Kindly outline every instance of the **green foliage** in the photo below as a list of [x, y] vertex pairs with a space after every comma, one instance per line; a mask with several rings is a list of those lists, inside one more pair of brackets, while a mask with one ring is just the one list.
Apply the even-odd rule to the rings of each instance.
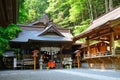
[[20, 0], [20, 4], [19, 15], [19, 19], [18, 23], [23, 23], [21, 24], [25, 23], [29, 23], [35, 21], [36, 19], [40, 19], [39, 18], [45, 11], [45, 10], [48, 6], [47, 0]]
[[82, 5], [85, 4], [80, 1], [75, 0], [74, 2], [72, 1], [71, 3], [70, 1], [71, 7], [70, 11], [69, 9], [70, 13], [70, 17], [69, 17], [71, 22], [75, 22], [80, 19], [80, 16], [85, 7]]
[[2, 54], [5, 49], [9, 49], [9, 40], [13, 39], [13, 38], [17, 37], [17, 35], [21, 30], [19, 27], [14, 24], [11, 24], [6, 27], [8, 28], [4, 28], [0, 27], [0, 55], [2, 55]]
[[49, 0], [48, 3], [49, 1], [49, 6], [46, 10], [45, 12], [50, 15], [51, 19], [52, 17], [54, 21], [55, 22], [61, 26], [62, 27], [66, 27], [67, 26], [68, 28], [69, 24], [68, 23], [70, 22], [69, 19], [68, 15], [69, 17], [69, 12], [70, 6], [68, 2], [68, 0]]
[[0, 54], [1, 56], [4, 48], [5, 46], [6, 48], [6, 44], [9, 42], [7, 40], [3, 38], [4, 36], [4, 31], [5, 29], [0, 26]]
[[23, 4], [24, 2], [24, 0], [20, 0], [19, 12], [18, 23], [21, 23], [22, 24], [27, 22], [28, 18], [28, 17], [27, 13], [25, 9], [25, 5]]
[[[80, 25], [76, 26], [75, 27], [74, 31], [73, 32], [74, 37], [75, 36], [87, 29], [89, 27], [90, 19], [85, 20], [87, 21], [82, 21]], [[85, 42], [85, 39], [80, 39], [80, 41]]]
[[8, 48], [8, 44], [7, 46], [8, 43], [8, 40], [1, 37], [0, 38], [0, 55], [2, 55], [3, 51]]
[[4, 32], [4, 36], [5, 35], [7, 36], [4, 38], [8, 39], [12, 39], [16, 37], [17, 35], [21, 30], [22, 29], [18, 28], [19, 27], [14, 24], [9, 24], [11, 25], [8, 25]]
[[75, 30], [73, 32], [74, 36], [75, 36], [83, 31], [89, 27], [89, 25], [90, 19], [89, 19], [85, 21], [82, 21], [80, 25], [79, 26], [75, 26]]

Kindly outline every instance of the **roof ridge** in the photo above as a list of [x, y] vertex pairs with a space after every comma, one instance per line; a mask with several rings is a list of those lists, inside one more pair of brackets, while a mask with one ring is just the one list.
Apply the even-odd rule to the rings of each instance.
[[38, 35], [40, 36], [41, 35], [47, 34], [45, 33], [49, 32], [49, 30], [53, 28], [53, 30], [50, 30], [56, 33], [60, 36], [64, 37], [64, 35], [60, 32], [58, 31], [60, 30], [56, 30], [58, 29], [54, 26], [56, 25], [50, 24], [42, 31], [44, 32], [40, 32], [42, 33]]

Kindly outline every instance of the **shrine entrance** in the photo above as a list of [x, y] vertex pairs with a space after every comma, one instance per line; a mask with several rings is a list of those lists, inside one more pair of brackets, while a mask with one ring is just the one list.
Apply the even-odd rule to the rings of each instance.
[[59, 65], [57, 64], [61, 64], [61, 60], [60, 51], [60, 47], [41, 47], [40, 50], [41, 51], [40, 55], [40, 57], [41, 55], [40, 60], [43, 60], [43, 68], [47, 67], [46, 66], [50, 68], [55, 68]]
[[59, 60], [57, 60], [59, 56], [60, 52], [60, 48], [58, 47], [42, 47], [40, 48], [41, 52], [41, 56], [43, 57], [44, 62], [47, 62], [51, 60], [52, 61], [58, 62], [57, 61]]

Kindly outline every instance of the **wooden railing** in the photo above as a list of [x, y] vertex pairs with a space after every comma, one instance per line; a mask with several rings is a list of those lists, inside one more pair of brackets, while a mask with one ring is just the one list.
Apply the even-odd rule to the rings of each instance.
[[[101, 57], [108, 56], [112, 56], [112, 53], [108, 51], [104, 52], [99, 52], [94, 54], [94, 53], [89, 54], [91, 55], [85, 54], [84, 53], [84, 58], [88, 58]], [[115, 55], [120, 55], [120, 50], [115, 50]]]
[[[120, 50], [116, 50], [115, 52], [115, 56], [114, 54], [103, 53], [105, 54], [102, 53], [98, 55], [92, 56], [94, 55], [88, 55], [84, 57], [84, 59], [88, 64], [90, 68], [97, 68], [106, 69], [104, 68], [108, 69], [106, 68], [111, 69], [111, 68], [114, 69], [120, 70]], [[101, 54], [102, 54], [102, 55], [101, 56]]]

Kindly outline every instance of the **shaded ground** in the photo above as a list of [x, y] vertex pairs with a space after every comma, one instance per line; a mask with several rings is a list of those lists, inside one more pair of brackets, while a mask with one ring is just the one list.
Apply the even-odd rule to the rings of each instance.
[[90, 69], [58, 69], [60, 70], [56, 69], [51, 69], [53, 70], [35, 70], [37, 71], [31, 70], [14, 70], [4, 71], [0, 71], [0, 80], [120, 80], [120, 71], [110, 70], [106, 70]]

